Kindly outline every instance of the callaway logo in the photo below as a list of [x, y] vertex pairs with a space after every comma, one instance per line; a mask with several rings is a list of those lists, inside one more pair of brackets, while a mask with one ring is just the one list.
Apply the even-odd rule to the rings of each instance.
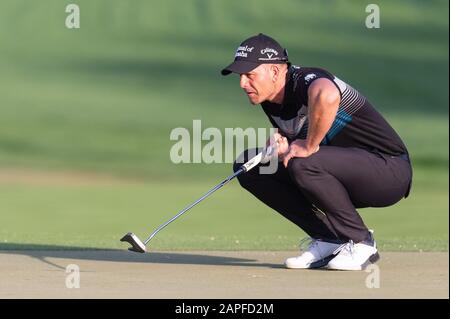
[[247, 51], [251, 53], [253, 51], [254, 47], [243, 46], [239, 46], [236, 51], [235, 56], [236, 57], [247, 57], [248, 55]]
[[265, 48], [260, 51], [261, 54], [266, 54], [267, 56], [267, 58], [259, 58], [259, 60], [277, 60], [279, 59], [278, 57], [274, 57], [273, 59], [273, 55], [278, 55], [278, 51], [274, 50], [276, 49], [269, 48]]
[[317, 77], [317, 75], [313, 73], [306, 75], [305, 78], [305, 82], [307, 83], [311, 80]]

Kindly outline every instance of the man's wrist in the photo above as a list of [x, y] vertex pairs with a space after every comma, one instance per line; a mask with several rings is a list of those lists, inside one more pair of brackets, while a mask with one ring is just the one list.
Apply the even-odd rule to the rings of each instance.
[[308, 155], [311, 155], [315, 153], [319, 150], [319, 145], [317, 145], [317, 146], [309, 148], [306, 148]]
[[306, 140], [305, 147], [306, 150], [309, 155], [313, 154], [319, 150], [319, 146], [318, 144], [316, 145], [311, 144], [308, 140]]

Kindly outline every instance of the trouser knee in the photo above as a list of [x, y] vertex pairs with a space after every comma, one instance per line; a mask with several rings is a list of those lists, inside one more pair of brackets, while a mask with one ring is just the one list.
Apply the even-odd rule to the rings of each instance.
[[292, 158], [289, 162], [287, 167], [289, 175], [294, 182], [301, 188], [305, 187], [306, 189], [313, 181], [312, 177], [322, 174], [324, 171], [319, 162], [313, 157], [307, 157], [305, 158]]

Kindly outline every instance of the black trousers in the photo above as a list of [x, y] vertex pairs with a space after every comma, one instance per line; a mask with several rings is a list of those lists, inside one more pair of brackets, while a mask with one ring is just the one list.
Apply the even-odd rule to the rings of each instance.
[[[275, 174], [261, 174], [258, 166], [238, 177], [240, 184], [257, 198], [305, 231], [310, 236], [317, 239], [345, 241], [352, 240], [357, 243], [367, 239], [369, 232], [356, 208], [373, 207], [386, 207], [394, 204], [404, 197], [408, 196], [411, 185], [412, 171], [410, 163], [406, 156], [396, 157], [379, 153], [374, 153], [358, 148], [345, 148], [329, 146], [322, 146], [318, 152], [306, 158], [292, 158], [285, 169], [281, 161]], [[242, 162], [234, 162], [234, 172], [241, 166]], [[240, 156], [247, 162], [249, 150]], [[254, 150], [251, 154], [257, 154]]]

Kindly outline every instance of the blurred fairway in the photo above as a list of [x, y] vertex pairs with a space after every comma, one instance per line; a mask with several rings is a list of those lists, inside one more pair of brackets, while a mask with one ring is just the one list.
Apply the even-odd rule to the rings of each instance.
[[[193, 119], [201, 119], [203, 128], [250, 127], [268, 127], [269, 123], [259, 107], [250, 107], [239, 87], [237, 77], [222, 78], [218, 71], [232, 60], [233, 52], [241, 40], [260, 31], [272, 35], [288, 48], [291, 60], [296, 64], [326, 68], [365, 94], [393, 125], [410, 149], [415, 171], [413, 190], [409, 198], [390, 208], [362, 210], [362, 214], [383, 248], [391, 250], [448, 250], [448, 145], [449, 135], [448, 112], [448, 1], [378, 1], [381, 11], [381, 29], [365, 29], [365, 3], [353, 1], [245, 1], [119, 1], [1, 0], [0, 8], [0, 249], [27, 248], [32, 244], [48, 246], [119, 248], [118, 238], [130, 229], [143, 237], [229, 174], [232, 164], [173, 164], [169, 158], [171, 130], [177, 127], [191, 128]], [[152, 244], [157, 249], [294, 249], [302, 234], [298, 229], [253, 199], [234, 182], [215, 194], [161, 233]], [[14, 172], [68, 172], [93, 173], [92, 183], [86, 180], [79, 184], [42, 178], [14, 181]], [[81, 30], [65, 29], [65, 5], [76, 2], [81, 8]], [[95, 174], [121, 177], [124, 182], [96, 183]]]

